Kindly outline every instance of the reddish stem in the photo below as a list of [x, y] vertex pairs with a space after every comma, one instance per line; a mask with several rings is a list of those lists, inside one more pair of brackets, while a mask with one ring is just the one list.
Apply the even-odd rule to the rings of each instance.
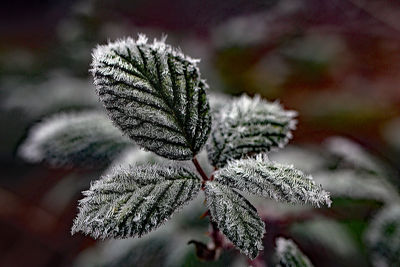
[[[216, 223], [212, 221], [211, 215], [209, 210], [208, 210], [200, 217], [203, 218], [209, 216], [212, 229], [210, 233], [210, 236], [214, 244], [215, 257], [218, 258], [219, 254], [218, 252], [223, 248], [223, 238], [218, 228]], [[195, 165], [196, 169], [201, 176], [203, 180], [202, 183], [202, 188], [204, 191], [205, 182], [213, 180], [213, 175], [209, 178], [203, 169], [200, 165], [196, 157], [195, 156], [192, 160], [193, 164]]]
[[198, 171], [201, 176], [203, 180], [204, 181], [208, 181], [209, 179], [208, 177], [200, 165], [196, 157], [195, 156], [192, 160], [192, 162], [193, 162], [195, 166], [197, 171]]

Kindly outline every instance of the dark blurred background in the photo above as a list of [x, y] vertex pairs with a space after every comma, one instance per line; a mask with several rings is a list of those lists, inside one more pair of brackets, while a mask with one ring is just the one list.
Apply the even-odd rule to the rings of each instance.
[[[91, 51], [96, 45], [125, 36], [136, 37], [141, 31], [152, 38], [159, 38], [164, 34], [168, 35], [167, 42], [182, 48], [183, 52], [201, 60], [200, 68], [210, 87], [210, 91], [239, 95], [245, 92], [251, 95], [259, 94], [270, 100], [279, 99], [285, 107], [299, 111], [299, 125], [292, 142], [297, 145], [308, 144], [319, 145], [327, 136], [340, 135], [352, 139], [398, 172], [400, 166], [400, 2], [372, 0], [259, 0], [201, 1], [95, 0], [65, 1], [10, 1], [3, 3], [0, 14], [0, 177], [0, 266], [70, 266], [81, 251], [96, 244], [91, 238], [80, 236], [70, 237], [70, 229], [81, 190], [88, 187], [90, 180], [98, 177], [100, 170], [51, 168], [45, 164], [28, 164], [18, 157], [17, 149], [32, 125], [44, 116], [65, 110], [99, 108], [88, 71], [91, 58]], [[393, 182], [400, 184], [396, 175]]]

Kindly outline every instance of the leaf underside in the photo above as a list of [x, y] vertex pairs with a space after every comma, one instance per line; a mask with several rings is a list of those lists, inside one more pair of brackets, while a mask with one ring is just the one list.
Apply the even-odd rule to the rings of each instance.
[[200, 79], [200, 73], [197, 67], [197, 61], [190, 58], [161, 41], [156, 41], [152, 44], [147, 44], [147, 39], [141, 34], [137, 41], [128, 38], [97, 47], [93, 53], [92, 71], [97, 91], [111, 118], [116, 125], [140, 146], [161, 156], [175, 160], [188, 160], [198, 153], [207, 140], [211, 126], [211, 118], [205, 90], [207, 86], [204, 80]]
[[293, 120], [297, 113], [293, 111], [286, 111], [277, 103], [273, 103], [263, 100], [258, 96], [252, 98], [244, 95], [238, 99], [232, 101], [219, 111], [211, 133], [211, 137], [207, 145], [208, 157], [213, 166], [222, 167], [230, 160], [235, 159], [239, 159], [249, 154], [263, 152], [267, 152], [275, 148], [282, 148], [292, 136], [291, 130], [295, 129], [296, 120]]
[[265, 232], [265, 225], [259, 217], [255, 208], [241, 195], [227, 186], [226, 186], [213, 181], [211, 182], [206, 182], [205, 189], [207, 205], [211, 214], [212, 220], [216, 222], [219, 228], [223, 233], [235, 246], [239, 248], [242, 253], [253, 259], [258, 255], [259, 251], [263, 249], [262, 243], [262, 239]]
[[142, 166], [124, 170], [118, 169], [115, 173], [108, 175], [93, 183], [88, 191], [83, 192], [85, 196], [79, 203], [79, 213], [75, 221], [72, 230], [72, 234], [79, 231], [97, 238], [122, 238], [140, 236], [149, 232], [158, 227], [172, 216], [172, 214], [182, 207], [185, 203], [194, 198], [199, 191], [201, 184], [200, 179], [190, 171], [186, 169], [178, 167], [166, 167], [155, 165], [153, 166]]
[[34, 126], [30, 131], [28, 137], [21, 146], [19, 152], [22, 157], [31, 162], [37, 162], [44, 161], [52, 165], [59, 166], [83, 166], [102, 165], [108, 163], [124, 149], [133, 143], [129, 139], [123, 136], [121, 131], [114, 126], [106, 115], [96, 112], [76, 112], [57, 114], [48, 118]]
[[231, 161], [223, 168], [217, 171], [214, 175], [216, 181], [249, 193], [264, 197], [271, 198], [277, 201], [292, 203], [309, 203], [318, 206], [325, 204], [330, 206], [331, 201], [327, 192], [323, 190], [321, 186], [315, 183], [311, 176], [307, 175], [291, 166], [270, 161], [265, 154], [259, 154], [254, 158], [250, 158]]

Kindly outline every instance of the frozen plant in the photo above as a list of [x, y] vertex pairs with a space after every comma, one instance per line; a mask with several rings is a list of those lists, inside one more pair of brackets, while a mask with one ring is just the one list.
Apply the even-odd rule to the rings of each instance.
[[[114, 125], [98, 128], [91, 126], [96, 120], [87, 120], [88, 128], [79, 126], [80, 131], [69, 132], [79, 128], [70, 124], [74, 122], [66, 116], [58, 118], [66, 121], [56, 128], [60, 134], [36, 133], [45, 127], [34, 128], [31, 136], [51, 136], [49, 143], [59, 144], [57, 151], [64, 147], [75, 154], [91, 151], [96, 155], [99, 147], [113, 149], [107, 158], [111, 160], [122, 146], [128, 147], [134, 144], [167, 160], [156, 160], [157, 163], [115, 167], [107, 172], [87, 190], [79, 204], [79, 213], [74, 222], [72, 233], [81, 232], [97, 238], [116, 238], [139, 237], [159, 227], [200, 192], [205, 194], [207, 210], [204, 214], [210, 217], [213, 229], [214, 252], [225, 243], [220, 232], [250, 259], [254, 259], [263, 248], [262, 239], [267, 229], [253, 206], [239, 191], [283, 202], [330, 206], [329, 194], [308, 175], [290, 165], [278, 164], [268, 159], [267, 152], [285, 147], [291, 137], [296, 123], [296, 112], [284, 110], [279, 103], [266, 101], [257, 96], [253, 98], [245, 95], [228, 101], [214, 110], [210, 109], [206, 92], [208, 87], [197, 66], [198, 61], [184, 55], [181, 51], [166, 44], [164, 40], [149, 43], [145, 35], [139, 35], [138, 39], [127, 38], [99, 46], [93, 52], [92, 72], [97, 93]], [[40, 145], [31, 145], [37, 138], [28, 138], [21, 148], [22, 155], [32, 155], [34, 147], [41, 152], [49, 147], [42, 137]], [[196, 157], [206, 144], [209, 162], [215, 170], [208, 174]], [[52, 155], [52, 162], [57, 155], [64, 156], [59, 152], [55, 155], [47, 153], [36, 153], [35, 160], [46, 160], [47, 154]], [[91, 114], [103, 124], [101, 115]], [[125, 138], [115, 134], [115, 130], [123, 132]], [[80, 143], [90, 142], [89, 146]]]

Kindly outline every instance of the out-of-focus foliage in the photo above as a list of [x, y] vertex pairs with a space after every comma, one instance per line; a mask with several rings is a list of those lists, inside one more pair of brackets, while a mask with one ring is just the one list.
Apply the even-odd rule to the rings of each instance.
[[31, 162], [39, 162], [44, 161], [55, 166], [88, 166], [103, 165], [108, 163], [114, 158], [125, 148], [130, 145], [130, 140], [123, 136], [121, 131], [116, 128], [106, 116], [100, 112], [89, 111], [87, 112], [73, 112], [54, 115], [33, 126], [29, 133], [27, 138], [21, 146], [19, 151], [21, 156], [25, 159]]
[[16, 78], [11, 78], [4, 82], [5, 94], [2, 100], [2, 108], [6, 110], [15, 111], [21, 110], [25, 116], [34, 117], [46, 114], [51, 111], [56, 111], [65, 109], [97, 107], [98, 105], [94, 91], [94, 86], [87, 80], [77, 78], [67, 73], [61, 71], [51, 73], [42, 81], [37, 81], [27, 82], [23, 84]]
[[365, 237], [370, 253], [371, 258], [374, 266], [379, 267], [394, 267], [400, 265], [400, 207], [397, 202], [396, 204], [387, 207], [382, 210], [374, 217], [367, 230]]
[[276, 153], [271, 155], [271, 159], [286, 163], [290, 161], [297, 167], [308, 170], [313, 176], [316, 182], [322, 185], [324, 189], [330, 192], [333, 197], [341, 197], [355, 199], [369, 199], [378, 201], [384, 203], [391, 203], [400, 201], [398, 190], [395, 185], [391, 183], [390, 171], [388, 167], [373, 156], [364, 150], [361, 146], [350, 140], [342, 137], [332, 137], [324, 141], [324, 146], [318, 149], [314, 148], [303, 149], [293, 147]]
[[279, 260], [279, 264], [276, 266], [283, 267], [311, 267], [313, 266], [308, 258], [304, 255], [293, 241], [288, 239], [282, 238], [277, 238], [276, 243], [277, 252], [277, 256]]

